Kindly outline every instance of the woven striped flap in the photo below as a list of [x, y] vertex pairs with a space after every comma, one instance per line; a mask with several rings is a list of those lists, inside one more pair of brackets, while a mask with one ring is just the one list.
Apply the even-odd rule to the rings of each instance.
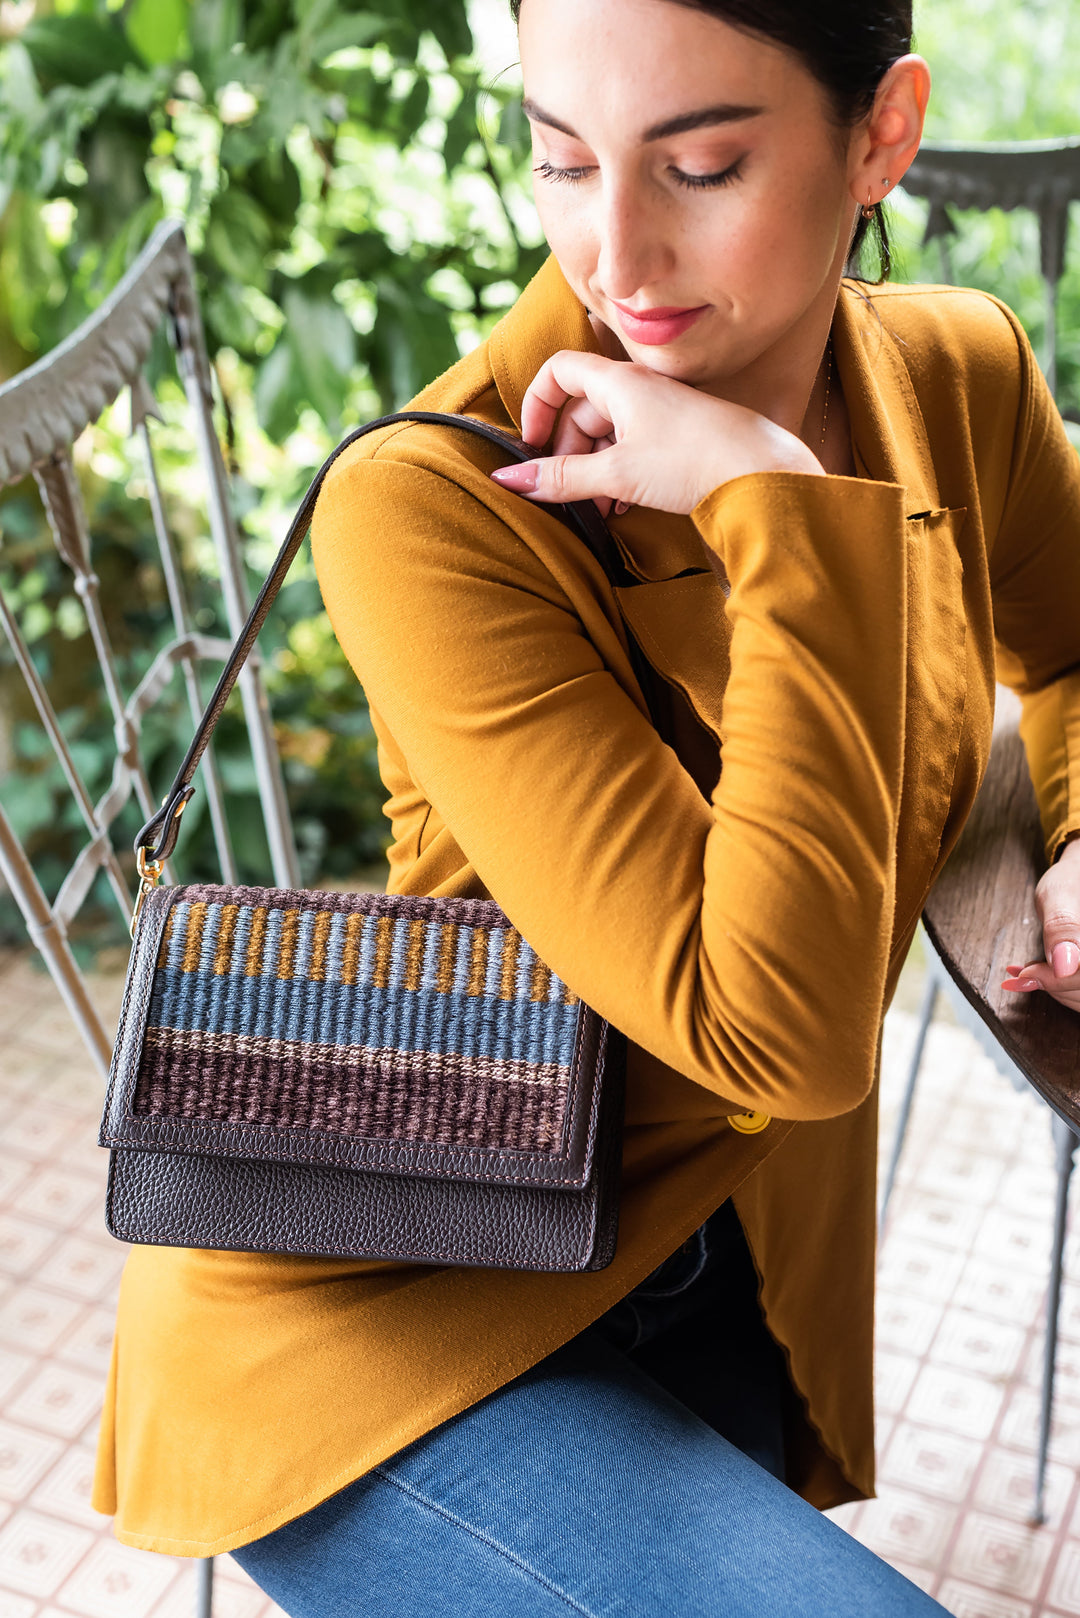
[[545, 964], [491, 902], [208, 886], [159, 890], [144, 907], [114, 1065], [114, 1080], [103, 1140], [198, 1151], [246, 1151], [253, 1156], [540, 1183], [582, 1184], [589, 1173], [597, 1060], [602, 1059], [604, 1026]]

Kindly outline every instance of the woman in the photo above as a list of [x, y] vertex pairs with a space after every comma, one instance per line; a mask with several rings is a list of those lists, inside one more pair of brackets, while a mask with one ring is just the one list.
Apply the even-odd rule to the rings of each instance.
[[[505, 471], [497, 451], [445, 428], [411, 425], [369, 436], [337, 463], [315, 516], [316, 560], [330, 616], [371, 700], [394, 832], [390, 885], [403, 893], [492, 895], [554, 970], [632, 1039], [619, 1248], [608, 1270], [572, 1277], [135, 1248], [126, 1275], [97, 1497], [127, 1543], [198, 1556], [230, 1549], [293, 1618], [370, 1612], [887, 1615], [941, 1610], [811, 1509], [867, 1496], [874, 1486], [871, 1373], [877, 1054], [881, 1022], [926, 895], [970, 808], [989, 749], [995, 664], [1024, 697], [1026, 737], [1053, 860], [1043, 888], [1048, 959], [1014, 978], [1077, 999], [1079, 777], [1080, 477], [1057, 415], [1015, 318], [982, 294], [842, 282], [851, 243], [916, 153], [930, 84], [902, 0], [803, 6], [795, 0], [523, 0], [521, 52], [541, 215], [554, 255], [487, 343], [425, 391], [419, 405], [474, 415], [553, 451]], [[599, 501], [640, 583], [615, 593], [572, 534], [537, 502], [570, 497]], [[627, 655], [624, 618], [665, 683], [676, 750], [651, 729]]]

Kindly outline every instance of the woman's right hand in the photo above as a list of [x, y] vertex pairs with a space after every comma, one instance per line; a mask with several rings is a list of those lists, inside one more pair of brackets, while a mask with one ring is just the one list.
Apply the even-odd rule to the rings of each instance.
[[605, 514], [613, 502], [686, 515], [717, 486], [750, 472], [779, 471], [825, 475], [820, 462], [800, 439], [753, 410], [719, 399], [633, 363], [567, 349], [549, 358], [528, 388], [522, 405], [522, 434], [526, 444], [543, 445], [554, 435], [549, 456], [497, 470], [491, 477], [502, 486], [541, 501], [556, 503], [595, 499]]

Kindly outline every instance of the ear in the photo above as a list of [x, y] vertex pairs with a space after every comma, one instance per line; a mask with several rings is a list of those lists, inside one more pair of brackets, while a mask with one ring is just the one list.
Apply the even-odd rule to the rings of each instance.
[[900, 181], [916, 155], [921, 140], [931, 85], [930, 68], [922, 57], [909, 53], [896, 61], [881, 80], [870, 114], [854, 133], [849, 149], [849, 184], [853, 200], [861, 206], [880, 202]]

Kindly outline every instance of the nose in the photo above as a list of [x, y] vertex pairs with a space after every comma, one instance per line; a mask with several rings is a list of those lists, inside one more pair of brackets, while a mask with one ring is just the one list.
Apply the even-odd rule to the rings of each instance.
[[602, 211], [598, 226], [599, 242], [597, 274], [600, 285], [609, 298], [628, 302], [639, 290], [664, 277], [672, 267], [674, 256], [664, 225], [661, 208], [652, 202], [632, 180], [620, 179], [605, 184], [602, 195]]

